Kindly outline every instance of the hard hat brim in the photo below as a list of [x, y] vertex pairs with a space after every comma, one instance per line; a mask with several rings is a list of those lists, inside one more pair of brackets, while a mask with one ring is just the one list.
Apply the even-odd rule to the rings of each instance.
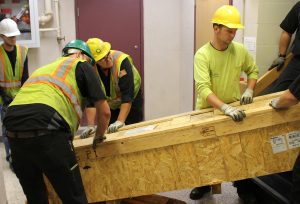
[[3, 35], [5, 35], [7, 37], [19, 36], [21, 34], [20, 31], [16, 31], [16, 32], [5, 34], [4, 32]]

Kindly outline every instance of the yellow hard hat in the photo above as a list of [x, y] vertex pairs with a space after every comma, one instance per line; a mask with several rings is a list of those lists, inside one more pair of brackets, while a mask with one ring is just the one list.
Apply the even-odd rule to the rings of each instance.
[[107, 42], [105, 42], [98, 38], [89, 38], [86, 43], [87, 43], [96, 62], [100, 60], [108, 54], [111, 48], [111, 44]]
[[217, 9], [213, 16], [212, 21], [212, 23], [220, 24], [230, 28], [244, 28], [244, 27], [241, 23], [240, 14], [238, 10], [233, 6], [229, 5], [224, 5]]

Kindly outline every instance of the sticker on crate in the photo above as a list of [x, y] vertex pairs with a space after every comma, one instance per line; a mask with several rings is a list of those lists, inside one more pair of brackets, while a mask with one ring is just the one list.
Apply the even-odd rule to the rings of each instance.
[[300, 147], [300, 131], [295, 131], [288, 133], [286, 136], [286, 137], [288, 144], [289, 149], [293, 149], [299, 147]]
[[277, 135], [279, 136], [274, 136], [270, 138], [270, 140], [272, 148], [274, 154], [277, 153], [282, 152], [287, 150], [287, 146], [285, 138], [285, 135]]

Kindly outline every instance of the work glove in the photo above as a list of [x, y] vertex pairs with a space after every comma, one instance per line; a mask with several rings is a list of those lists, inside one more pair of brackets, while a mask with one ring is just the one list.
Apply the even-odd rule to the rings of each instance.
[[279, 55], [272, 63], [272, 64], [268, 70], [271, 70], [277, 66], [277, 71], [281, 71], [279, 70], [283, 67], [285, 60], [285, 56]]
[[269, 104], [272, 108], [276, 109], [280, 109], [278, 108], [278, 104], [279, 98], [274, 98], [274, 100], [273, 98]]
[[225, 115], [229, 116], [235, 121], [242, 121], [246, 116], [246, 115], [244, 111], [231, 106], [227, 104], [225, 104], [221, 106], [221, 110]]
[[126, 125], [125, 124], [125, 123], [122, 122], [117, 120], [118, 121], [116, 121], [113, 123], [108, 127], [108, 131], [106, 132], [110, 133], [113, 133], [118, 131], [118, 129]]
[[93, 138], [93, 142], [92, 147], [95, 151], [96, 150], [97, 144], [102, 143], [106, 138], [106, 136], [104, 135], [102, 136], [96, 136]]
[[249, 88], [248, 87], [242, 95], [240, 100], [240, 104], [242, 105], [249, 104], [253, 102], [253, 90]]
[[96, 129], [96, 127], [92, 125], [89, 125], [89, 126], [85, 128], [85, 130], [81, 133], [80, 138], [83, 139], [90, 137], [91, 135], [95, 133]]

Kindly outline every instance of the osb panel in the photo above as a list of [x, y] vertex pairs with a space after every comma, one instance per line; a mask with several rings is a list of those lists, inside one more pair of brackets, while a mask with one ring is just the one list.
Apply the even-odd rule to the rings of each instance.
[[241, 145], [240, 138], [238, 134], [235, 134], [226, 136], [220, 138], [221, 152], [219, 153], [223, 155], [224, 162], [225, 164], [226, 180], [230, 181], [237, 180], [242, 179], [240, 178], [245, 178], [247, 174], [247, 170], [245, 164], [245, 158]]
[[220, 142], [218, 138], [214, 138], [212, 139], [202, 140], [202, 141], [194, 143], [195, 151], [195, 153], [197, 160], [198, 165], [199, 173], [201, 180], [202, 181], [199, 181], [200, 186], [215, 183], [219, 183], [225, 180], [226, 180], [226, 173], [225, 166], [222, 153], [221, 155], [220, 153], [221, 151]]

